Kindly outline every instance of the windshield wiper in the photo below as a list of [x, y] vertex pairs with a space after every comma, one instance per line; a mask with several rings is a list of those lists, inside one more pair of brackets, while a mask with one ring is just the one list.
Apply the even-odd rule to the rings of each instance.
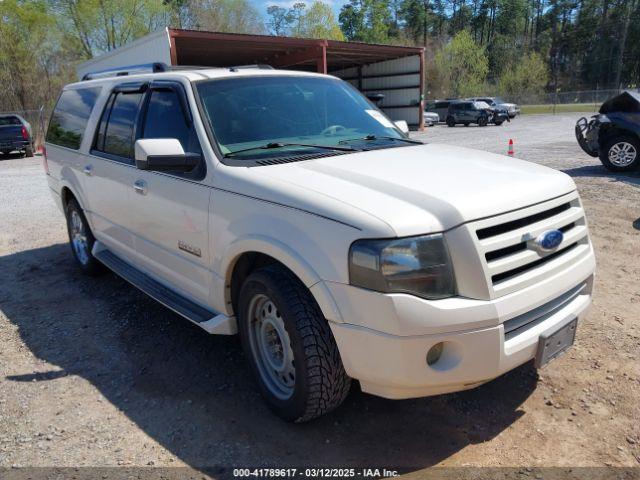
[[405, 138], [399, 137], [385, 136], [381, 136], [372, 134], [368, 134], [363, 137], [342, 140], [337, 143], [342, 144], [355, 141], [372, 141], [382, 139], [398, 141], [415, 144], [423, 144], [423, 142], [416, 140]]
[[273, 149], [294, 146], [307, 147], [311, 148], [326, 149], [336, 151], [359, 151], [352, 147], [345, 147], [322, 145], [315, 144], [295, 143], [288, 143], [272, 142], [259, 146], [247, 148], [229, 152], [224, 155], [225, 158], [231, 157], [235, 155], [240, 153], [247, 152], [255, 150], [260, 150]]

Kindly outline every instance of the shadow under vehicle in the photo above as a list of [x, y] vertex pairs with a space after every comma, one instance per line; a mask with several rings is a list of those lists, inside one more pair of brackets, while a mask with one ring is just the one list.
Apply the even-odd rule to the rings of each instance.
[[[368, 467], [375, 464], [408, 472], [436, 465], [466, 448], [492, 440], [526, 415], [522, 406], [535, 389], [538, 379], [532, 361], [476, 389], [452, 394], [399, 401], [393, 401], [361, 393], [356, 385], [342, 408], [309, 424], [287, 424], [268, 412], [251, 377], [236, 337], [208, 335], [150, 298], [115, 275], [103, 275], [88, 283], [78, 276], [67, 244], [56, 244], [0, 256], [0, 269], [7, 280], [0, 283], [0, 308], [30, 353], [50, 366], [37, 372], [16, 368], [0, 379], [8, 392], [11, 384], [27, 383], [38, 396], [46, 384], [52, 393], [60, 377], [79, 377], [70, 388], [79, 396], [77, 406], [71, 395], [58, 400], [62, 408], [79, 408], [88, 413], [91, 403], [85, 381], [106, 401], [133, 422], [128, 433], [138, 429], [185, 464], [217, 477], [231, 474], [231, 465]], [[59, 427], [73, 411], [64, 411], [54, 424]], [[28, 411], [24, 420], [33, 418], [38, 412]], [[143, 444], [132, 444], [142, 450]]]
[[637, 169], [640, 165], [640, 92], [626, 91], [604, 102], [600, 108], [598, 114], [593, 116], [589, 120], [584, 116], [577, 121], [575, 128], [575, 135], [580, 146], [587, 154], [593, 157], [599, 157], [603, 165], [611, 171], [629, 171]]

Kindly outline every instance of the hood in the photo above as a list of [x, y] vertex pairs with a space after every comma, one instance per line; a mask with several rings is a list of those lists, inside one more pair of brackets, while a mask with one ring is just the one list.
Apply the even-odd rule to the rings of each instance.
[[626, 91], [605, 101], [599, 109], [599, 113], [604, 114], [617, 112], [632, 113], [640, 113], [640, 93], [631, 91]]
[[[387, 224], [396, 235], [402, 236], [443, 231], [466, 222], [507, 212], [557, 197], [575, 190], [575, 184], [568, 175], [540, 165], [486, 152], [447, 145], [430, 144], [370, 151], [251, 169], [257, 175], [289, 184], [289, 191], [315, 192], [318, 198], [331, 197], [331, 205], [342, 204], [351, 208], [335, 213], [342, 219], [345, 211], [365, 212]], [[295, 196], [289, 196], [287, 200], [295, 203]], [[322, 215], [330, 216], [330, 212], [323, 210]]]

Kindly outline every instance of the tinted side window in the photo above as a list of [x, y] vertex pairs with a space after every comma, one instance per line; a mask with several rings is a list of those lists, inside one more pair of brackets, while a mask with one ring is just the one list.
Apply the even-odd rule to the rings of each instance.
[[63, 91], [58, 100], [50, 121], [46, 137], [46, 141], [50, 143], [74, 149], [78, 149], [82, 140], [87, 121], [95, 104], [97, 98], [100, 92], [100, 87], [94, 88], [87, 88]]
[[449, 103], [447, 102], [436, 102], [436, 108], [447, 108], [449, 107]]
[[106, 153], [126, 158], [133, 158], [134, 127], [141, 99], [143, 95], [142, 93], [128, 93], [120, 92], [115, 94], [114, 98], [107, 105], [103, 114], [98, 130], [96, 149]]
[[154, 90], [151, 92], [142, 136], [144, 138], [175, 138], [179, 140], [185, 152], [197, 153], [201, 153], [201, 150], [197, 135], [193, 127], [187, 123], [178, 95], [174, 90], [168, 89], [164, 90]]
[[0, 116], [0, 126], [20, 126], [22, 125], [18, 117], [14, 116]]

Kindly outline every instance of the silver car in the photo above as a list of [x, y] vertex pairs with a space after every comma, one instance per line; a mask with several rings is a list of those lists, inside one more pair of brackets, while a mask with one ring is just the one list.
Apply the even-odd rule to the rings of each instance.
[[440, 120], [438, 113], [426, 111], [424, 113], [424, 126], [426, 127], [430, 127], [436, 125]]

